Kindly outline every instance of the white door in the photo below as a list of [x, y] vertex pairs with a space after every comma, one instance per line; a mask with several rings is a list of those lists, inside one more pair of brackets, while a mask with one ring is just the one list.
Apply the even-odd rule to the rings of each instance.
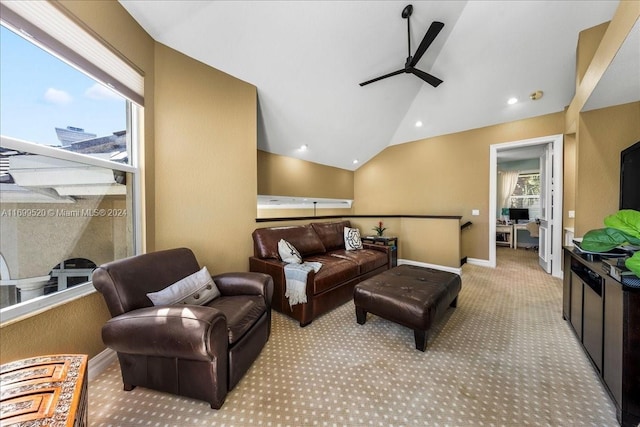
[[552, 269], [552, 239], [553, 191], [554, 170], [553, 169], [553, 151], [552, 142], [545, 146], [544, 152], [540, 158], [540, 203], [541, 211], [539, 231], [539, 264], [547, 273], [551, 273]]

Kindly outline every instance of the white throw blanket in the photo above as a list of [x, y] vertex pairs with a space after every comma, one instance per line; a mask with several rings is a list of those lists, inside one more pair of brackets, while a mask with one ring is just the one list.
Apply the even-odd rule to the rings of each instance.
[[307, 276], [310, 271], [318, 272], [322, 265], [320, 262], [305, 262], [301, 264], [292, 263], [286, 264], [284, 268], [286, 283], [286, 291], [285, 295], [289, 300], [290, 308], [294, 305], [307, 302], [306, 287]]

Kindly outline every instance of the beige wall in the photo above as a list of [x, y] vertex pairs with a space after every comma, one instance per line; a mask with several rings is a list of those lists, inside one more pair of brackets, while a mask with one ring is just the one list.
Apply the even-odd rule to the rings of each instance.
[[564, 148], [563, 159], [564, 163], [563, 168], [563, 227], [575, 228], [575, 218], [569, 218], [569, 211], [576, 211], [576, 201], [575, 186], [576, 174], [577, 152], [577, 143], [575, 134], [570, 134], [568, 135], [564, 135]]
[[[574, 223], [576, 236], [581, 236], [591, 229], [603, 227], [603, 218], [608, 215], [617, 211], [619, 204], [619, 173], [620, 151], [640, 139], [640, 107], [638, 102], [586, 112], [580, 112], [595, 89], [607, 90], [598, 86], [601, 77], [606, 73], [608, 68], [616, 59], [617, 53], [640, 16], [640, 1], [621, 1], [611, 21], [579, 32], [577, 51], [576, 84], [576, 93], [565, 113], [565, 132], [569, 134], [573, 147], [569, 147], [575, 161], [566, 168], [564, 185], [565, 201], [572, 202], [570, 194], [574, 194], [576, 217]], [[573, 166], [573, 177], [566, 172]], [[616, 84], [625, 85], [625, 81], [617, 81]]]
[[[495, 144], [563, 133], [563, 113], [553, 114], [397, 145], [389, 147], [357, 170], [355, 176], [355, 214], [411, 214], [434, 215], [461, 215], [463, 223], [467, 221], [473, 222], [471, 228], [463, 232], [465, 256], [488, 260], [489, 242], [489, 146]], [[431, 237], [422, 233], [411, 233], [402, 237], [404, 244], [416, 247]], [[455, 252], [446, 241], [441, 241], [442, 252]], [[471, 216], [472, 209], [480, 209], [480, 216]], [[458, 246], [460, 242], [451, 242], [452, 245]]]
[[398, 259], [424, 263], [456, 269], [460, 267], [460, 261], [463, 255], [461, 244], [459, 239], [461, 222], [457, 219], [433, 218], [412, 218], [408, 217], [386, 218], [349, 218], [351, 225], [360, 229], [362, 235], [375, 235], [374, 227], [382, 220], [385, 228], [384, 236], [398, 236]]
[[603, 218], [618, 211], [619, 205], [620, 163], [620, 152], [627, 147], [640, 140], [640, 102], [627, 104], [581, 113], [579, 123], [579, 141], [577, 157], [576, 215], [575, 222], [575, 228], [576, 236], [581, 236], [589, 230], [604, 227]]
[[350, 208], [317, 208], [314, 213], [314, 207], [308, 208], [282, 209], [257, 209], [257, 218], [263, 219], [292, 217], [312, 217], [316, 216], [320, 217], [325, 216], [343, 216], [350, 215], [354, 211]]
[[257, 110], [255, 87], [194, 60], [163, 45], [157, 43], [155, 57], [156, 81], [156, 99], [155, 106], [156, 122], [155, 157], [158, 172], [155, 183], [156, 203], [156, 249], [184, 246], [193, 249], [201, 265], [206, 265], [213, 274], [228, 271], [247, 271], [248, 257], [252, 252], [251, 232], [255, 229], [257, 166], [256, 158]]
[[273, 154], [258, 149], [257, 155], [258, 159], [258, 195], [268, 195], [298, 197], [309, 197], [343, 199], [353, 199], [354, 191], [354, 172], [347, 170], [336, 168], [289, 157]]
[[0, 330], [1, 345], [0, 360], [2, 364], [18, 359], [40, 355], [64, 353], [71, 353], [88, 354], [91, 358], [105, 349], [101, 339], [101, 327], [110, 317], [109, 313], [101, 295], [96, 292], [89, 295], [66, 303], [20, 321], [3, 324]]

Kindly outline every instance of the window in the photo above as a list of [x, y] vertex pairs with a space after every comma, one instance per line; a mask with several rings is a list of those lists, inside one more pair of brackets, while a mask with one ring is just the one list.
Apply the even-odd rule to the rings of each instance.
[[[26, 32], [15, 29], [22, 27], [21, 17], [16, 18], [4, 6], [0, 38], [0, 315], [3, 322], [92, 291], [91, 274], [94, 266], [139, 252], [139, 170], [136, 159], [136, 141], [143, 108], [108, 84], [89, 75], [73, 61], [50, 48], [56, 41], [42, 49], [37, 42], [45, 38], [22, 34], [41, 31], [32, 27]], [[43, 7], [56, 18], [70, 19], [52, 10], [49, 2], [35, 2], [33, 8]], [[66, 22], [66, 29], [77, 30], [73, 23]], [[4, 20], [7, 16], [15, 18], [10, 24]], [[91, 36], [82, 32], [79, 41]], [[112, 60], [120, 60], [114, 53]]]
[[520, 173], [518, 179], [515, 190], [513, 192], [510, 199], [511, 201], [510, 208], [525, 208], [529, 209], [529, 216], [532, 220], [540, 217], [540, 172], [534, 172], [532, 173]]

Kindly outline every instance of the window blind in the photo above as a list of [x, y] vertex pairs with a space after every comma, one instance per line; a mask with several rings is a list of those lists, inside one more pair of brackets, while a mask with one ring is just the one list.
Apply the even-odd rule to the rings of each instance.
[[139, 105], [144, 106], [144, 74], [130, 63], [120, 54], [113, 49], [104, 41], [91, 34], [73, 19], [52, 3], [45, 1], [1, 1], [0, 6], [0, 19], [4, 25], [56, 56], [102, 83], [108, 86]]

